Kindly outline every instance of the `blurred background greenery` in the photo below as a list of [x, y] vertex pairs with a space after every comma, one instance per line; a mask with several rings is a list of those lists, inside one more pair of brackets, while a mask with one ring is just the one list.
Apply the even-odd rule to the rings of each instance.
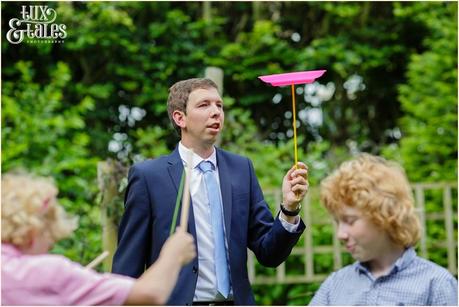
[[[269, 87], [256, 78], [261, 75], [302, 70], [326, 69], [327, 73], [315, 83], [296, 87], [298, 109], [299, 158], [310, 166], [310, 182], [313, 187], [342, 161], [363, 150], [397, 160], [405, 167], [411, 182], [457, 182], [457, 2], [156, 2], [39, 2], [57, 10], [57, 23], [67, 25], [67, 36], [64, 43], [36, 43], [26, 40], [16, 45], [2, 39], [2, 172], [22, 168], [55, 178], [60, 190], [60, 200], [67, 210], [80, 216], [80, 227], [72, 238], [60, 242], [53, 251], [85, 264], [101, 252], [100, 208], [97, 203], [97, 163], [111, 157], [126, 164], [168, 153], [178, 140], [169, 123], [166, 110], [168, 88], [178, 80], [204, 75], [205, 67], [216, 66], [224, 70], [224, 94], [226, 121], [220, 147], [251, 157], [262, 187], [268, 189], [279, 187], [283, 173], [293, 164], [290, 88]], [[255, 286], [258, 304], [307, 304], [318, 284], [295, 285]], [[9, 19], [20, 17], [21, 6], [32, 3], [2, 2], [2, 37], [9, 29]], [[443, 210], [433, 194], [428, 210]], [[316, 236], [330, 236], [331, 229], [313, 230]], [[432, 224], [429, 228], [442, 232], [442, 228]], [[454, 205], [457, 212], [456, 194]]]

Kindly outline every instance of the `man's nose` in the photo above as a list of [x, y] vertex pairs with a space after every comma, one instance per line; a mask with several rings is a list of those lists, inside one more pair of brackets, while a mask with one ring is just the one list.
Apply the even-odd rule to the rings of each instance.
[[213, 117], [218, 116], [220, 115], [222, 111], [220, 107], [215, 104], [212, 104], [211, 109], [211, 116]]

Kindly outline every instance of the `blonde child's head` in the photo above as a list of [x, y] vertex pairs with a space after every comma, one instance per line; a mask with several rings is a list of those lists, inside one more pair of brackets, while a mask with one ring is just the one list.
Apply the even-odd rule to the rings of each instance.
[[77, 219], [68, 216], [64, 210], [58, 203], [56, 198], [58, 190], [53, 182], [50, 178], [35, 176], [27, 174], [17, 174], [9, 173], [3, 175], [1, 180], [2, 242], [12, 244], [19, 248], [24, 248], [33, 239], [32, 236], [48, 236], [53, 243], [71, 234], [77, 225]]
[[409, 183], [403, 168], [396, 163], [388, 161], [382, 158], [368, 154], [362, 154], [354, 159], [345, 162], [321, 183], [321, 200], [325, 207], [332, 215], [336, 216], [346, 207], [351, 207], [359, 210], [375, 224], [386, 232], [394, 243], [406, 247], [415, 245], [420, 236], [420, 223], [414, 209], [414, 201]]

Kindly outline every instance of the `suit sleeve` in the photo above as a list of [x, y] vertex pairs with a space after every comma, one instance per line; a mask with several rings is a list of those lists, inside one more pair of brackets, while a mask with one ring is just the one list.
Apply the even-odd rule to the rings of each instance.
[[290, 232], [285, 229], [278, 217], [274, 220], [270, 210], [265, 200], [261, 189], [255, 174], [252, 163], [248, 159], [250, 176], [250, 208], [249, 221], [248, 246], [255, 254], [259, 262], [263, 265], [269, 267], [275, 267], [286, 260], [295, 244], [296, 244], [305, 228], [303, 221], [301, 219], [296, 231]]
[[113, 263], [112, 272], [133, 277], [138, 278], [145, 270], [147, 255], [151, 245], [150, 237], [151, 229], [151, 209], [146, 181], [141, 170], [134, 165], [129, 171], [128, 180], [128, 185], [125, 197], [125, 210], [119, 226], [118, 237], [118, 246], [113, 259]]

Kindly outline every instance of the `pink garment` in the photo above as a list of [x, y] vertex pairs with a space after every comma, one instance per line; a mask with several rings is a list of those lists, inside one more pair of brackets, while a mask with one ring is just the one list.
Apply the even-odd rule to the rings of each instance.
[[100, 274], [92, 270], [86, 269], [79, 264], [71, 261], [63, 256], [47, 254], [39, 255], [29, 255], [23, 254], [11, 244], [2, 244], [1, 275], [1, 305], [121, 305], [125, 302], [134, 282], [132, 278], [114, 274]]

